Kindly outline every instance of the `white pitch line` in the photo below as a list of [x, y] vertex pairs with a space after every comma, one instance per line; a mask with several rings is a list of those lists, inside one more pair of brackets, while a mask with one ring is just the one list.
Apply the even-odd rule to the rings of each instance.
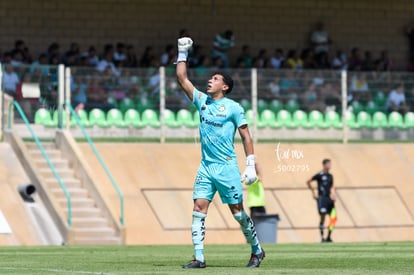
[[66, 272], [64, 273], [83, 274], [87, 274], [106, 275], [116, 275], [113, 273], [100, 272], [80, 271], [73, 270], [57, 269], [37, 268], [33, 268], [15, 267], [0, 267], [0, 270], [12, 270], [19, 271], [17, 270], [24, 271], [22, 270], [31, 271], [43, 271], [48, 272], [61, 273]]

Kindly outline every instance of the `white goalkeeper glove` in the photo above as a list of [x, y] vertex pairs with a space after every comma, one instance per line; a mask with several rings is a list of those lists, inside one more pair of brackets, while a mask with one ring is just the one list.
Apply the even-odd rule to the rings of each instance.
[[183, 37], [178, 39], [178, 44], [177, 42], [178, 50], [178, 55], [176, 63], [184, 61], [185, 62], [187, 61], [188, 53], [188, 52], [191, 48], [193, 44], [193, 42], [191, 38], [187, 37]]
[[246, 167], [244, 172], [242, 176], [242, 182], [243, 182], [247, 185], [249, 185], [255, 182], [257, 178], [256, 170], [255, 165], [255, 156], [253, 155], [248, 155], [246, 158]]

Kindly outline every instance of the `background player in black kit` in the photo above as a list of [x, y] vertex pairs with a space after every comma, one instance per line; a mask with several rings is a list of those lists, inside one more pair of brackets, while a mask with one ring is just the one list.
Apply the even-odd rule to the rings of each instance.
[[[336, 221], [336, 211], [334, 203], [336, 198], [334, 184], [333, 176], [329, 172], [331, 168], [331, 159], [325, 159], [322, 161], [323, 169], [307, 181], [307, 185], [312, 192], [313, 197], [317, 202], [318, 211], [320, 216], [320, 225], [319, 225], [321, 237], [321, 242], [332, 242], [331, 235], [335, 225]], [[325, 220], [326, 215], [330, 215], [330, 219], [328, 227], [328, 234], [325, 240], [324, 236]], [[316, 193], [311, 184], [312, 181], [317, 181], [318, 194]]]

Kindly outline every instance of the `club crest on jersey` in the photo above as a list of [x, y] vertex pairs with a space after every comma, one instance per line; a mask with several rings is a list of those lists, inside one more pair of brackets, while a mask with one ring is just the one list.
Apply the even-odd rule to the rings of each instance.
[[223, 105], [222, 104], [219, 108], [219, 111], [222, 112], [225, 110], [225, 106]]

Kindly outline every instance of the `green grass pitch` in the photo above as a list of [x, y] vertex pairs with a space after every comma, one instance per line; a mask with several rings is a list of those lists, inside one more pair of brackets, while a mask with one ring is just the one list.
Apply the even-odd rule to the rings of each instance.
[[207, 245], [205, 249], [207, 268], [203, 270], [182, 270], [181, 265], [191, 260], [192, 250], [191, 246], [133, 246], [37, 247], [0, 247], [0, 274], [193, 274], [197, 273], [206, 274], [328, 274], [414, 274], [414, 241], [405, 243], [356, 243], [346, 244], [342, 243], [324, 244], [288, 244], [264, 245], [267, 255], [260, 268], [252, 270], [244, 267], [248, 261], [250, 250], [247, 245]]

